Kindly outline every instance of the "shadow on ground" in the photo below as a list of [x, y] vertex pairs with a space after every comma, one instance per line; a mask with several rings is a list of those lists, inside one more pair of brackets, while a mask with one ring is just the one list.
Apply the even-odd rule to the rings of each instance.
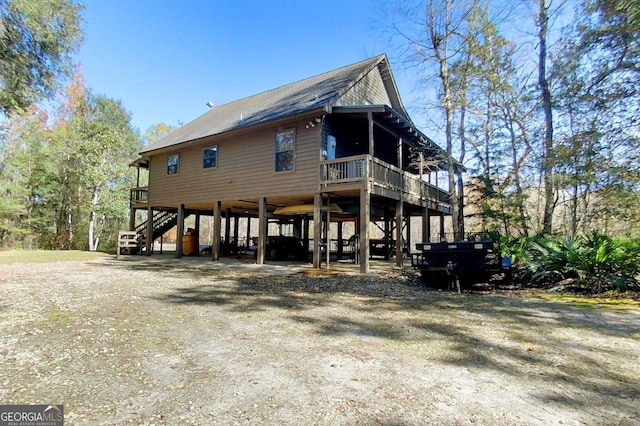
[[153, 296], [161, 304], [209, 305], [236, 313], [270, 312], [288, 320], [292, 326], [309, 327], [320, 337], [352, 336], [386, 340], [399, 350], [427, 360], [483, 371], [491, 371], [529, 382], [551, 382], [559, 384], [557, 393], [542, 392], [535, 396], [541, 403], [566, 405], [577, 409], [602, 407], [611, 410], [611, 397], [616, 399], [616, 409], [631, 416], [637, 415], [637, 401], [640, 397], [640, 367], [636, 356], [640, 347], [640, 312], [636, 309], [612, 309], [601, 306], [585, 306], [546, 300], [514, 293], [479, 295], [465, 294], [461, 295], [421, 288], [411, 271], [390, 268], [367, 275], [331, 274], [310, 277], [307, 267], [240, 268], [233, 267], [214, 269], [197, 262], [172, 264], [154, 263], [108, 262], [107, 267], [129, 268], [133, 271], [157, 274], [159, 278], [180, 276], [189, 278], [190, 285], [178, 285]]

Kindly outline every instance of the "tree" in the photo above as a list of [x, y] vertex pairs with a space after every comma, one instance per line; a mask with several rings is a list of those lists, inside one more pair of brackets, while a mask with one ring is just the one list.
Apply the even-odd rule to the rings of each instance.
[[[446, 166], [451, 197], [451, 210], [454, 238], [461, 239], [465, 230], [460, 201], [461, 181], [456, 182], [456, 176], [459, 171], [455, 156], [456, 152], [460, 157], [460, 161], [464, 160], [465, 145], [463, 137], [456, 140], [454, 117], [460, 106], [456, 101], [464, 101], [464, 80], [453, 81], [453, 68], [456, 60], [463, 60], [464, 48], [470, 36], [467, 17], [475, 8], [480, 7], [480, 0], [469, 0], [458, 2], [451, 0], [428, 0], [422, 1], [388, 3], [387, 7], [398, 19], [391, 24], [395, 34], [400, 36], [404, 51], [408, 52], [406, 61], [415, 67], [427, 67], [421, 71], [430, 76], [421, 78], [430, 84], [429, 90], [433, 89], [432, 75], [436, 78], [438, 99], [437, 106], [441, 112], [444, 120], [445, 149], [447, 153], [447, 162]], [[454, 142], [459, 142], [456, 147]]]
[[566, 231], [571, 234], [605, 229], [610, 232], [632, 232], [634, 226], [638, 228], [637, 212], [640, 207], [640, 180], [639, 108], [637, 100], [640, 95], [638, 77], [640, 15], [637, 1], [588, 1], [578, 17], [576, 25], [566, 30], [562, 48], [563, 53], [554, 63], [553, 76], [558, 81], [554, 106], [557, 111], [559, 130], [556, 151], [556, 180], [560, 195], [565, 201]]
[[161, 123], [159, 123], [148, 128], [142, 138], [145, 146], [148, 146], [157, 141], [163, 138], [174, 131], [177, 127]]
[[73, 0], [0, 0], [0, 111], [5, 114], [14, 111], [19, 111], [42, 98], [51, 96], [62, 78], [71, 71], [72, 55], [79, 46], [82, 36], [80, 25], [81, 4]]
[[467, 202], [473, 205], [466, 217], [479, 217], [483, 230], [501, 228], [506, 235], [515, 227], [526, 235], [528, 226], [524, 209], [521, 182], [522, 165], [531, 151], [526, 130], [520, 117], [522, 89], [524, 85], [517, 74], [514, 59], [515, 45], [499, 34], [497, 25], [486, 8], [478, 7], [466, 16], [469, 37], [463, 47], [464, 52], [452, 67], [456, 90], [456, 104], [459, 111], [456, 116], [461, 144], [468, 147], [471, 155], [467, 167], [472, 176], [468, 183]]
[[586, 17], [578, 27], [580, 42], [577, 47], [583, 59], [590, 64], [593, 71], [589, 82], [588, 91], [593, 94], [612, 100], [633, 98], [640, 95], [640, 0], [588, 0], [585, 7]]
[[542, 168], [544, 192], [543, 231], [544, 234], [551, 234], [553, 227], [553, 216], [556, 202], [553, 179], [554, 153], [552, 100], [547, 73], [547, 46], [548, 24], [549, 21], [547, 0], [539, 0], [538, 18], [537, 22], [538, 28], [538, 41], [539, 45], [538, 64], [538, 81], [542, 103], [543, 114], [544, 118], [543, 123], [543, 137]]
[[126, 222], [130, 187], [134, 186], [134, 173], [128, 166], [141, 146], [138, 135], [132, 130], [130, 122], [131, 118], [120, 102], [100, 95], [94, 95], [85, 86], [80, 74], [76, 73], [66, 92], [66, 99], [59, 109], [58, 118], [51, 136], [52, 149], [58, 164], [51, 179], [58, 182], [57, 209], [57, 229], [58, 241], [62, 248], [77, 248], [97, 250], [104, 235], [112, 236]]
[[89, 116], [78, 124], [82, 137], [78, 146], [79, 162], [82, 166], [81, 181], [89, 195], [88, 243], [90, 252], [98, 249], [100, 239], [110, 220], [117, 224], [122, 223], [126, 215], [129, 188], [134, 187], [131, 171], [128, 164], [140, 148], [138, 136], [131, 129], [129, 113], [125, 111], [121, 103], [103, 96], [89, 96]]

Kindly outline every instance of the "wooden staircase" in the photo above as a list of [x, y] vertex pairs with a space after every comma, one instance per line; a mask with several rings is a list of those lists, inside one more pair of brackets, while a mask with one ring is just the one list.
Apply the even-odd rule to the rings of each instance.
[[[152, 224], [152, 241], [154, 241], [172, 228], [177, 225], [178, 215], [176, 212], [168, 211], [155, 211], [153, 215]], [[135, 226], [135, 231], [138, 235], [139, 246], [141, 251], [146, 247], [147, 237], [147, 222], [145, 221]]]

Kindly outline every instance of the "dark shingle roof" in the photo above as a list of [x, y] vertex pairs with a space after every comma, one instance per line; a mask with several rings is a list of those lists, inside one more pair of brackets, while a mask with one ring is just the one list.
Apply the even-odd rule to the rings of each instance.
[[372, 58], [322, 74], [226, 104], [214, 107], [206, 113], [143, 150], [142, 154], [171, 146], [240, 128], [322, 108], [329, 109], [336, 100], [372, 69], [386, 59], [386, 55], [383, 54]]

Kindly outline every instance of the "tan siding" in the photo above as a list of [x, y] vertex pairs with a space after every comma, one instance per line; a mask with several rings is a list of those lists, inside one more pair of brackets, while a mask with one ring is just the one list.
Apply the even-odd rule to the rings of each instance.
[[[317, 192], [320, 155], [320, 125], [310, 129], [305, 128], [305, 122], [297, 122], [257, 133], [238, 133], [234, 136], [219, 135], [199, 142], [185, 145], [182, 149], [151, 157], [150, 165], [150, 180], [149, 193], [151, 206], [174, 206], [181, 204], [211, 202], [219, 200], [255, 199], [259, 197], [284, 196]], [[296, 126], [296, 138], [295, 171], [275, 173], [274, 159], [275, 133], [279, 130]], [[218, 164], [217, 168], [203, 169], [202, 164], [203, 148], [218, 144]], [[166, 175], [167, 155], [177, 152], [181, 155], [179, 173], [175, 175]]]
[[372, 70], [355, 85], [350, 89], [337, 101], [336, 106], [363, 105], [367, 103], [375, 105], [391, 105], [391, 101], [388, 95], [378, 68], [377, 67]]

